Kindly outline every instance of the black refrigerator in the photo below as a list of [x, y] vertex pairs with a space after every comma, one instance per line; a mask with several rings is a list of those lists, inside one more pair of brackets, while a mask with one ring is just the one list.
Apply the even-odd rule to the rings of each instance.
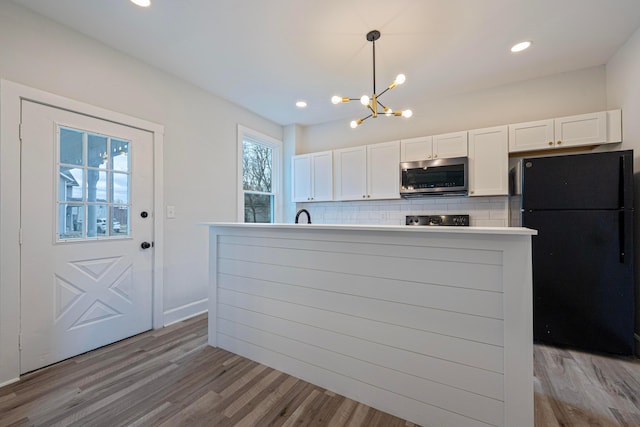
[[598, 352], [632, 355], [634, 344], [633, 221], [633, 150], [533, 158], [522, 159], [522, 225], [539, 231], [532, 239], [533, 267], [534, 341]]

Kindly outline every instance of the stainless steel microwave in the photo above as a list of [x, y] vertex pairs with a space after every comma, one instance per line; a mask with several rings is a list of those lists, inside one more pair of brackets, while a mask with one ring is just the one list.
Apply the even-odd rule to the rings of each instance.
[[430, 160], [407, 162], [400, 163], [400, 192], [401, 196], [406, 198], [430, 195], [467, 195], [468, 191], [468, 160], [465, 156], [456, 158], [449, 158]]

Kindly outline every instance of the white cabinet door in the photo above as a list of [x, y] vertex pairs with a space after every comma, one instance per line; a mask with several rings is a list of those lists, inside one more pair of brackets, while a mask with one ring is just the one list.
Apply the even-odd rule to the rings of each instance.
[[325, 151], [327, 152], [314, 153], [312, 156], [312, 195], [311, 197], [313, 201], [328, 201], [333, 200], [333, 155], [332, 151]]
[[465, 157], [468, 155], [468, 136], [467, 131], [437, 135], [433, 137], [433, 158], [442, 158]]
[[509, 152], [516, 152], [538, 150], [551, 148], [555, 145], [554, 126], [554, 120], [543, 120], [509, 125]]
[[586, 146], [621, 142], [621, 110], [612, 110], [602, 112], [585, 114], [546, 120], [521, 123], [509, 125], [509, 152], [519, 152], [552, 149], [566, 147]]
[[293, 202], [303, 202], [310, 201], [312, 194], [312, 162], [311, 155], [308, 154], [304, 155], [300, 155], [292, 157], [292, 194]]
[[392, 142], [382, 143], [367, 146], [367, 199], [400, 199], [399, 186], [400, 141], [394, 141]]
[[334, 174], [334, 192], [336, 200], [361, 200], [366, 198], [367, 192], [367, 174], [366, 170], [367, 164], [367, 149], [365, 145], [358, 147], [334, 150], [334, 163], [335, 167]]
[[595, 145], [607, 142], [607, 112], [597, 112], [599, 113], [584, 114], [575, 116], [559, 118], [554, 120], [555, 130], [555, 147]]
[[401, 162], [428, 160], [432, 159], [433, 145], [433, 139], [432, 135], [427, 137], [422, 137], [407, 139], [401, 141]]
[[508, 127], [504, 126], [494, 127], [469, 131], [469, 196], [483, 196], [508, 195]]

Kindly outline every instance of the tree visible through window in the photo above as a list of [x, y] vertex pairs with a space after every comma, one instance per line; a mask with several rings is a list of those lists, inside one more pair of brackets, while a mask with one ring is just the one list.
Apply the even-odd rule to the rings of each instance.
[[243, 143], [243, 179], [244, 201], [244, 222], [264, 222], [268, 223], [272, 222], [273, 214], [272, 171], [272, 148], [257, 143], [245, 140]]
[[276, 212], [277, 211], [279, 166], [280, 147], [278, 141], [263, 140], [240, 131], [241, 137], [242, 198], [243, 221], [249, 223], [268, 223], [275, 222]]

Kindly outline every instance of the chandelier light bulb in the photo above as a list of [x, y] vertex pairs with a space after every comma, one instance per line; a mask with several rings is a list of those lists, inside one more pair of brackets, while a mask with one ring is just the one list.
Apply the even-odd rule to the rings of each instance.
[[403, 74], [398, 74], [394, 82], [396, 85], [400, 85], [404, 83], [406, 80], [406, 76]]
[[355, 120], [354, 120], [350, 122], [350, 126], [353, 130], [354, 129], [358, 126], [358, 122]]
[[393, 114], [393, 110], [389, 107], [388, 106], [384, 108], [385, 115], [388, 116], [392, 116]]
[[402, 116], [406, 118], [409, 118], [413, 116], [412, 110], [408, 109], [403, 111], [402, 112]]
[[360, 99], [361, 104], [365, 106], [369, 105], [370, 99], [367, 95], [363, 95]]
[[340, 104], [338, 103], [342, 102], [342, 97], [338, 96], [334, 96], [331, 98], [331, 102], [334, 104]]

